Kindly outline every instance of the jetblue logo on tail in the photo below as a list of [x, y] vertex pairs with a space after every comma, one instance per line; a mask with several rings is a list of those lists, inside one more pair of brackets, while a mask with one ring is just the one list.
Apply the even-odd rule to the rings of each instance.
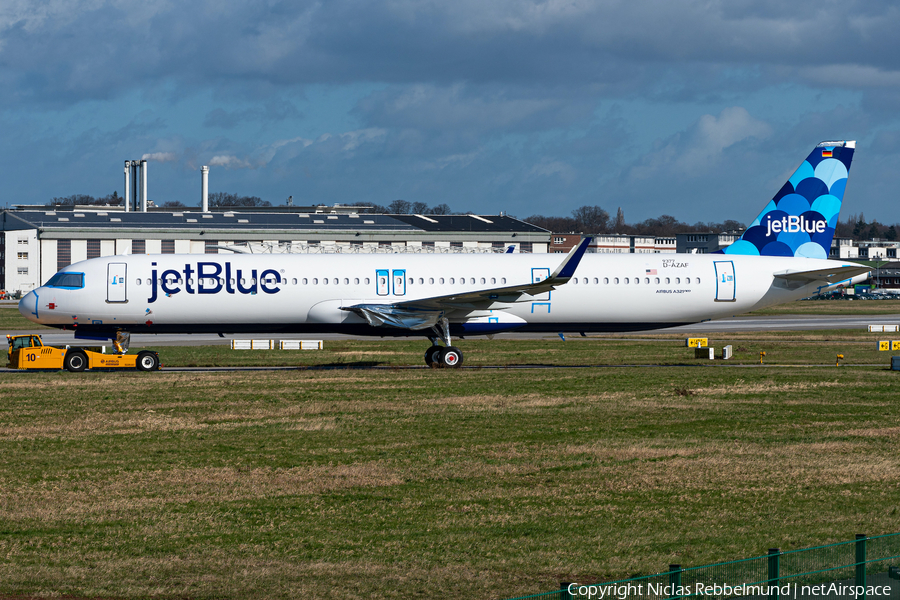
[[856, 142], [848, 141], [820, 142], [743, 234], [739, 240], [721, 252], [727, 254], [775, 256], [800, 256], [827, 259], [837, 222]]
[[793, 216], [784, 217], [780, 220], [771, 219], [766, 219], [768, 229], [766, 235], [767, 237], [771, 237], [773, 233], [787, 232], [788, 233], [796, 233], [801, 232], [811, 234], [824, 232], [827, 226], [827, 222], [823, 219], [809, 220], [802, 216]]

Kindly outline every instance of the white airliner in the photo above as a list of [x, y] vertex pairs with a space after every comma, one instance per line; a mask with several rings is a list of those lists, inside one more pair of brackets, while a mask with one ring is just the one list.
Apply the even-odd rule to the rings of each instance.
[[454, 367], [462, 364], [463, 354], [451, 344], [451, 336], [492, 334], [514, 330], [536, 332], [601, 332], [657, 329], [725, 317], [805, 297], [826, 289], [865, 280], [869, 267], [827, 259], [856, 142], [821, 142], [735, 244], [718, 254], [586, 254], [591, 238], [586, 238], [563, 259], [554, 254], [436, 255], [393, 254], [313, 255], [136, 255], [95, 258], [69, 265], [20, 301], [19, 310], [33, 322], [75, 331], [77, 337], [125, 339], [131, 333], [340, 333], [382, 336], [424, 336], [433, 342], [425, 355], [426, 363]]

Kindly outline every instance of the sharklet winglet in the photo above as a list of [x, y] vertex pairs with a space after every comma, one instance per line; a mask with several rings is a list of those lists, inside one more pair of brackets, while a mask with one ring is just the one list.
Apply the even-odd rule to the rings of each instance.
[[592, 237], [586, 235], [577, 246], [572, 249], [568, 255], [552, 275], [549, 279], [553, 280], [560, 279], [569, 280], [574, 273], [587, 249], [592, 241]]

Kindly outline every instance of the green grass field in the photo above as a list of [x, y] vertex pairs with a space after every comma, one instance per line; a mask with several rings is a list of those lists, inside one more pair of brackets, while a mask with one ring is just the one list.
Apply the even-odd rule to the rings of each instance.
[[[900, 353], [878, 351], [877, 339], [900, 339], [900, 334], [871, 334], [864, 332], [813, 332], [800, 335], [778, 334], [757, 334], [751, 338], [739, 333], [725, 338], [708, 338], [718, 357], [723, 345], [731, 344], [735, 355], [729, 362], [696, 359], [693, 349], [685, 347], [684, 336], [667, 339], [573, 339], [564, 343], [558, 339], [536, 340], [470, 339], [453, 342], [465, 353], [464, 367], [477, 367], [553, 365], [598, 366], [625, 365], [685, 365], [698, 366], [755, 365], [760, 361], [759, 352], [766, 352], [763, 362], [767, 365], [835, 365], [837, 353], [842, 355], [841, 365], [890, 365], [890, 356]], [[174, 346], [156, 347], [164, 367], [253, 366], [342, 367], [424, 367], [423, 354], [428, 345], [427, 340], [345, 340], [326, 342], [324, 351], [233, 351], [227, 346]]]
[[[883, 368], [709, 368], [667, 367], [557, 370], [357, 370], [222, 373], [16, 373], [0, 375], [0, 482], [0, 593], [115, 598], [502, 598], [554, 589], [560, 580], [595, 581], [663, 570], [670, 563], [693, 565], [765, 553], [768, 547], [797, 548], [897, 530], [899, 374]], [[607, 342], [566, 343], [577, 362], [580, 349]]]
[[[218, 373], [169, 372], [0, 373], [0, 595], [90, 598], [505, 598], [555, 589], [560, 581], [595, 582], [664, 570], [670, 562], [689, 566], [851, 539], [857, 533], [878, 534], [898, 531], [900, 374], [887, 369], [891, 352], [877, 352], [874, 341], [894, 336], [853, 330], [732, 334], [710, 340], [711, 345], [732, 344], [737, 354], [731, 363], [696, 360], [679, 335], [655, 333], [621, 339], [459, 340], [468, 365], [608, 365], [575, 369], [493, 369], [441, 370], [394, 368], [420, 364], [427, 341], [381, 340], [327, 342], [324, 351], [232, 351], [225, 346], [158, 348], [165, 366], [292, 365], [337, 369]], [[0, 324], [22, 318], [0, 310]], [[844, 353], [846, 367], [833, 367], [836, 353]], [[383, 366], [375, 371], [340, 367]], [[755, 366], [764, 349], [766, 366]]]

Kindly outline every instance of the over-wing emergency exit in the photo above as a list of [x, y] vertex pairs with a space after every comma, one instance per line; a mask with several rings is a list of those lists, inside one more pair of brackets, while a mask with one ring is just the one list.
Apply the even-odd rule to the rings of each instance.
[[607, 332], [657, 329], [730, 316], [808, 296], [832, 287], [864, 280], [869, 267], [827, 259], [855, 147], [852, 141], [820, 142], [735, 244], [717, 254], [589, 254], [587, 237], [563, 259], [554, 254], [436, 255], [395, 254], [311, 255], [126, 255], [91, 259], [70, 265], [21, 300], [19, 310], [33, 322], [76, 331], [76, 336], [117, 338], [129, 333], [340, 333], [381, 336], [424, 336], [432, 341], [425, 354], [425, 363], [451, 367], [461, 365], [464, 355], [452, 344], [452, 336], [493, 334], [514, 330], [536, 332]]

